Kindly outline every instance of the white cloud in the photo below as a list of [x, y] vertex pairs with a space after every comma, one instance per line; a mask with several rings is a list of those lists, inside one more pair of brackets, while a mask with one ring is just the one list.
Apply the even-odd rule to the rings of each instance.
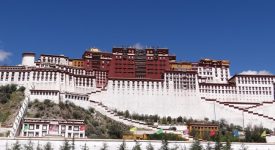
[[265, 70], [258, 71], [250, 70], [246, 70], [248, 71], [244, 71], [239, 74], [246, 75], [271, 75], [273, 74], [269, 71]]
[[139, 49], [143, 49], [145, 47], [139, 43], [135, 43], [133, 46], [133, 48]]
[[11, 53], [3, 50], [1, 48], [0, 51], [0, 62], [2, 62], [8, 58], [10, 55], [11, 57]]

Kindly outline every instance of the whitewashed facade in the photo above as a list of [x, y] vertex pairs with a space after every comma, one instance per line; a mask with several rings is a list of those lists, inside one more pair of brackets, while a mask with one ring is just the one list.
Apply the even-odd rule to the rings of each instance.
[[[67, 57], [62, 56], [52, 57], [48, 57], [48, 55], [42, 55], [35, 66], [26, 66], [23, 62], [21, 66], [4, 66], [0, 67], [0, 85], [10, 84], [11, 83], [25, 86], [29, 92], [31, 100], [37, 99], [39, 100], [50, 99], [58, 103], [60, 101], [71, 101], [85, 108], [89, 107], [88, 101], [93, 101], [100, 102], [110, 108], [124, 111], [127, 110], [141, 114], [146, 114], [176, 117], [180, 116], [191, 117], [195, 119], [201, 119], [208, 118], [212, 120], [226, 119], [230, 123], [234, 123], [240, 125], [259, 124], [272, 129], [275, 127], [275, 115], [274, 92], [275, 76], [271, 75], [236, 75], [231, 77], [228, 65], [222, 65], [211, 67], [198, 66], [196, 71], [165, 71], [163, 79], [158, 80], [144, 79], [129, 79], [107, 78], [106, 72], [94, 71], [87, 71], [80, 68], [69, 66]], [[97, 88], [96, 84], [104, 80], [108, 80], [107, 85], [102, 88]], [[26, 64], [33, 64], [30, 61]]]

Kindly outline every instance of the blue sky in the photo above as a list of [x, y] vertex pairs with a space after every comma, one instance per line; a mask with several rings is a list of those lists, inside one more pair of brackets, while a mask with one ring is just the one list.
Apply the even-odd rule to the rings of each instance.
[[232, 74], [247, 70], [265, 70], [275, 73], [274, 61], [275, 55], [275, 1], [271, 0], [260, 1], [248, 0], [181, 0], [170, 1], [142, 0], [137, 1], [121, 0], [101, 0], [95, 1], [89, 0], [75, 1], [77, 0], [39, 1], [35, 0], [31, 1], [27, 0], [21, 1], [10, 0], [0, 2], [0, 58], [1, 64], [18, 64], [21, 60], [21, 53], [25, 51], [30, 51], [38, 53], [64, 54], [70, 57], [81, 57], [83, 51], [89, 47], [94, 46], [106, 51], [111, 51], [112, 46], [121, 45], [133, 45], [138, 43], [144, 46], [156, 46], [169, 48], [171, 53], [176, 54], [178, 60], [196, 61], [202, 58], [227, 59], [231, 61], [231, 70]]

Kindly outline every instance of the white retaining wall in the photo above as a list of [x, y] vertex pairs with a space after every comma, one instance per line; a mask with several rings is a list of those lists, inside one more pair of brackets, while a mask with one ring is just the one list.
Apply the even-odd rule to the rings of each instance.
[[[117, 150], [122, 142], [122, 140], [100, 140], [102, 139], [94, 140], [84, 139], [82, 140], [75, 140], [75, 150], [79, 150], [86, 144], [87, 147], [91, 150], [100, 150], [101, 147], [102, 149], [103, 143], [106, 143], [108, 147], [108, 150]], [[50, 139], [44, 138], [45, 139], [40, 138], [42, 139], [31, 139], [31, 141], [33, 144], [34, 149], [36, 149], [38, 143], [42, 148], [47, 142], [50, 142], [53, 149], [54, 150], [59, 150], [60, 148], [64, 143], [64, 139], [53, 139], [55, 138]], [[0, 139], [0, 150], [6, 150], [6, 148], [11, 148], [13, 144], [17, 141], [24, 146], [24, 145], [29, 143], [30, 139], [23, 139], [18, 138], [16, 139]], [[250, 150], [271, 150], [275, 149], [275, 144], [261, 143], [244, 143], [244, 146]], [[169, 141], [168, 147], [172, 148], [178, 145], [179, 149], [189, 149], [192, 143], [193, 142], [185, 142]], [[152, 144], [155, 149], [159, 149], [161, 146], [161, 141], [138, 141], [141, 145], [141, 149], [146, 149], [146, 146], [150, 143]], [[126, 148], [127, 150], [131, 150], [134, 145], [136, 144], [135, 141], [131, 140], [127, 140], [126, 143]], [[232, 149], [237, 150], [241, 148], [242, 143], [232, 143]], [[206, 147], [207, 143], [205, 142], [200, 143], [205, 147]], [[212, 141], [210, 146], [214, 147], [214, 143]], [[71, 145], [71, 140], [69, 142]]]

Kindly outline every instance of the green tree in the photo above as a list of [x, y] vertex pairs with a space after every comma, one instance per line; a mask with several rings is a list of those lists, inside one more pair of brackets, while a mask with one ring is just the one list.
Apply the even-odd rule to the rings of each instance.
[[231, 143], [228, 137], [227, 136], [226, 143], [223, 148], [223, 150], [232, 150], [231, 145]]
[[183, 119], [180, 115], [177, 119], [177, 123], [182, 123], [183, 121]]
[[44, 144], [44, 150], [53, 150], [53, 149], [50, 142], [47, 142], [45, 146]]
[[122, 144], [119, 146], [119, 150], [126, 150], [126, 144], [124, 140], [123, 140]]
[[111, 123], [109, 127], [108, 125], [108, 133], [111, 138], [119, 139], [122, 138], [122, 133], [123, 135], [122, 128], [119, 124], [117, 124]]
[[66, 140], [65, 139], [63, 146], [60, 147], [60, 150], [71, 150], [71, 147], [68, 141]]
[[25, 87], [24, 86], [20, 86], [18, 90], [19, 91], [24, 92], [25, 91]]
[[146, 146], [146, 150], [154, 150], [154, 148], [152, 144], [150, 143]]
[[167, 118], [167, 123], [170, 124], [172, 123], [172, 119], [169, 115]]
[[203, 146], [199, 143], [201, 142], [197, 140], [195, 140], [192, 144], [190, 148], [190, 150], [203, 150]]
[[165, 139], [163, 140], [162, 141], [162, 145], [160, 149], [161, 150], [169, 150], [168, 143], [169, 142]]
[[215, 144], [215, 145], [214, 149], [217, 150], [221, 150], [223, 147], [222, 143], [220, 141], [216, 141]]
[[136, 143], [134, 147], [133, 146], [132, 150], [141, 150], [141, 146], [139, 142], [136, 141]]
[[26, 150], [33, 150], [33, 144], [30, 140], [27, 145], [26, 143], [24, 146], [24, 149]]
[[74, 150], [75, 150], [75, 138], [73, 134], [72, 143], [71, 149]]
[[163, 117], [161, 120], [161, 124], [167, 124], [167, 120], [166, 117]]
[[130, 117], [130, 114], [128, 110], [126, 110], [125, 113], [125, 117], [128, 118]]
[[36, 150], [42, 150], [40, 143], [39, 145], [39, 140], [37, 144]]
[[103, 143], [103, 145], [101, 149], [99, 150], [107, 150], [108, 149], [108, 145], [105, 143]]
[[89, 149], [86, 144], [85, 142], [85, 144], [82, 148], [82, 150], [89, 150]]
[[17, 140], [13, 145], [12, 148], [12, 150], [21, 150], [21, 146]]

